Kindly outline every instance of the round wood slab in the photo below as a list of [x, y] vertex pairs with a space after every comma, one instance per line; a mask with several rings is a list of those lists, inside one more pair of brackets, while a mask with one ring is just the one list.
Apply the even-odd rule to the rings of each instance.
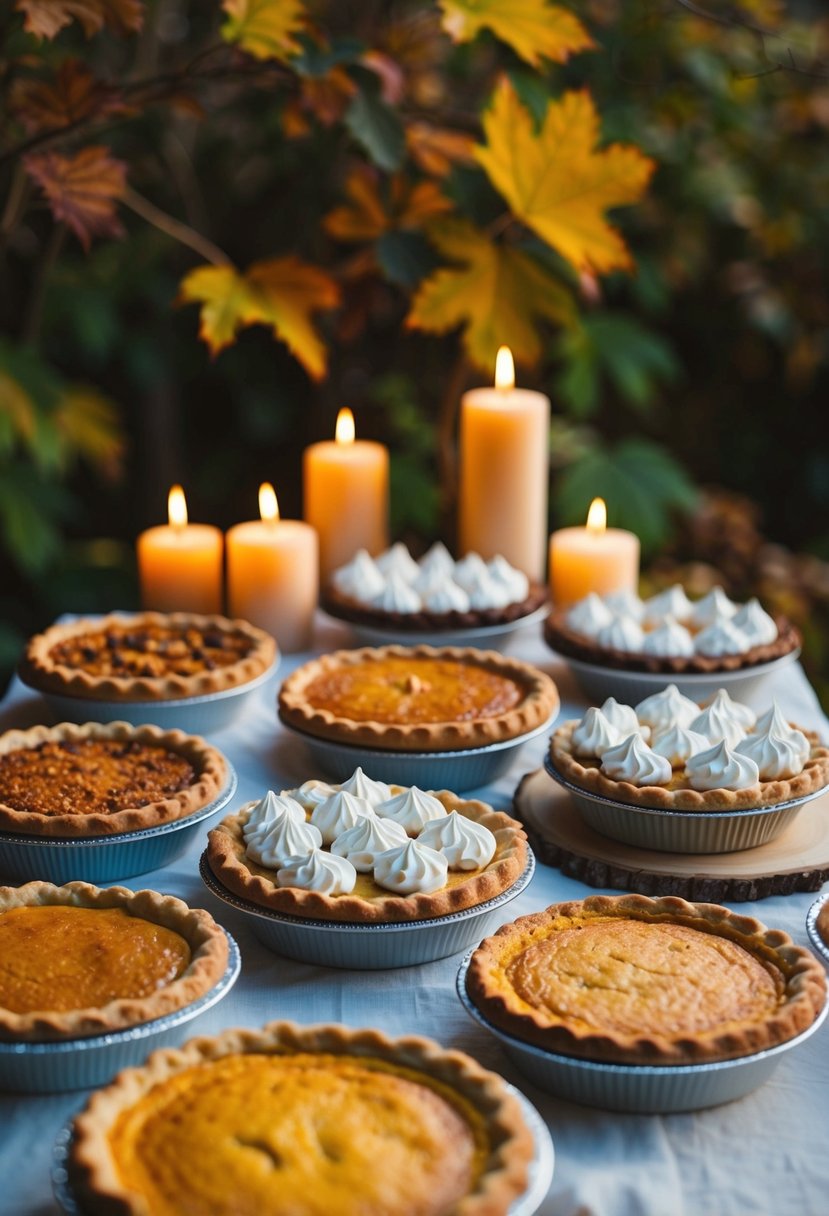
[[774, 840], [756, 848], [724, 854], [680, 854], [645, 850], [607, 838], [583, 823], [568, 794], [541, 768], [524, 776], [514, 795], [514, 814], [524, 825], [537, 859], [593, 887], [628, 890], [652, 896], [674, 895], [690, 900], [747, 902], [779, 894], [816, 891], [829, 879], [829, 792], [804, 805], [789, 829]]

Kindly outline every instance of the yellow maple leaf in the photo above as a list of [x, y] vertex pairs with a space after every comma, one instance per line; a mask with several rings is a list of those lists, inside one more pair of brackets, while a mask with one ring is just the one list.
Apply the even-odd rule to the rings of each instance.
[[567, 9], [544, 0], [438, 0], [443, 13], [443, 27], [456, 42], [473, 40], [483, 28], [488, 28], [502, 41], [510, 45], [517, 54], [534, 66], [539, 66], [542, 57], [558, 62], [565, 62], [571, 54], [593, 48], [595, 43], [579, 19]]
[[228, 42], [236, 44], [255, 57], [261, 59], [271, 58], [285, 59], [298, 52], [301, 48], [295, 37], [305, 26], [305, 11], [301, 0], [223, 0], [222, 7], [228, 17], [221, 29], [222, 37]]
[[509, 345], [517, 361], [529, 365], [536, 363], [542, 351], [537, 321], [540, 317], [558, 324], [568, 324], [575, 313], [572, 298], [567, 289], [524, 253], [512, 247], [493, 242], [487, 234], [466, 221], [452, 219], [434, 224], [428, 233], [439, 251], [457, 266], [440, 268], [425, 280], [416, 292], [406, 326], [440, 334], [463, 325], [463, 343], [470, 361], [483, 370], [491, 372], [499, 345]]
[[327, 232], [338, 240], [349, 241], [375, 240], [385, 232], [395, 229], [412, 230], [422, 228], [437, 217], [452, 210], [452, 204], [435, 183], [428, 181], [413, 183], [402, 174], [392, 175], [384, 200], [380, 196], [377, 174], [367, 166], [358, 163], [348, 174], [344, 187], [346, 202], [332, 209], [324, 218], [323, 223]]
[[333, 308], [339, 303], [339, 287], [325, 272], [292, 255], [252, 264], [243, 275], [231, 266], [201, 266], [190, 272], [180, 283], [179, 303], [201, 303], [200, 335], [215, 355], [234, 341], [239, 330], [258, 323], [268, 326], [315, 379], [323, 378], [326, 368], [326, 352], [324, 344], [312, 322], [314, 312]]
[[482, 120], [487, 143], [475, 152], [491, 181], [508, 202], [515, 216], [551, 245], [578, 270], [605, 273], [614, 269], [630, 269], [632, 262], [622, 236], [608, 222], [603, 212], [610, 207], [636, 202], [645, 191], [655, 163], [633, 145], [614, 144], [599, 150], [596, 146], [599, 135], [599, 119], [591, 97], [586, 91], [568, 91], [560, 100], [550, 102], [538, 132], [510, 82], [504, 77], [496, 87], [492, 104]]

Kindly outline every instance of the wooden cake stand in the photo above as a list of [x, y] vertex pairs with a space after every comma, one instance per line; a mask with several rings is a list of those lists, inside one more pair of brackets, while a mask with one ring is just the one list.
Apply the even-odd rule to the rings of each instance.
[[753, 901], [774, 895], [817, 891], [829, 877], [829, 792], [804, 805], [792, 824], [777, 838], [757, 848], [724, 854], [681, 854], [646, 850], [605, 837], [583, 822], [566, 791], [541, 768], [524, 776], [514, 795], [514, 813], [524, 826], [537, 859], [593, 887], [634, 891], [651, 896], [674, 895], [694, 901]]

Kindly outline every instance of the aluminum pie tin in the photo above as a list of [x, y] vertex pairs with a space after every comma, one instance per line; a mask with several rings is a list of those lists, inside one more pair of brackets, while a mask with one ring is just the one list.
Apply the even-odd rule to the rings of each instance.
[[200, 860], [200, 874], [209, 891], [224, 903], [242, 913], [260, 942], [275, 953], [306, 963], [355, 970], [394, 969], [434, 961], [461, 952], [503, 923], [503, 909], [527, 887], [535, 870], [534, 854], [528, 848], [528, 861], [521, 875], [509, 888], [485, 903], [445, 916], [415, 921], [364, 925], [301, 918], [265, 909], [230, 892], [212, 873], [205, 850]]
[[59, 885], [72, 880], [83, 880], [97, 885], [128, 878], [163, 867], [181, 855], [201, 831], [205, 821], [223, 809], [234, 796], [238, 783], [234, 767], [225, 759], [228, 776], [225, 786], [219, 796], [206, 806], [185, 817], [157, 827], [103, 837], [46, 838], [0, 832], [0, 880], [12, 879], [21, 882], [36, 879], [51, 881]]
[[[534, 1150], [528, 1169], [527, 1187], [522, 1195], [516, 1198], [507, 1210], [506, 1216], [533, 1216], [547, 1195], [554, 1173], [555, 1155], [553, 1143], [550, 1133], [540, 1114], [520, 1090], [504, 1081], [507, 1090], [516, 1098], [533, 1140]], [[53, 1147], [51, 1177], [53, 1194], [63, 1216], [87, 1216], [77, 1201], [70, 1182], [68, 1165], [72, 1142], [73, 1120], [69, 1120], [62, 1128]]]
[[768, 1079], [786, 1052], [801, 1045], [819, 1029], [829, 1013], [829, 996], [811, 1026], [790, 1040], [761, 1052], [728, 1060], [688, 1065], [631, 1065], [581, 1059], [551, 1052], [521, 1041], [491, 1024], [473, 1003], [466, 990], [467, 971], [473, 951], [461, 963], [456, 984], [459, 998], [469, 1016], [496, 1038], [511, 1061], [533, 1084], [561, 1098], [588, 1106], [623, 1112], [664, 1114], [708, 1108], [741, 1098], [760, 1086]]
[[135, 726], [153, 724], [166, 729], [178, 728], [194, 734], [212, 733], [228, 726], [243, 713], [259, 688], [273, 676], [279, 663], [278, 656], [268, 669], [255, 678], [235, 687], [211, 693], [191, 697], [165, 700], [129, 702], [70, 696], [36, 689], [45, 700], [59, 721], [82, 723], [90, 721], [105, 722], [124, 721]]
[[414, 752], [367, 748], [320, 738], [300, 730], [283, 720], [283, 725], [306, 744], [316, 765], [336, 781], [346, 781], [359, 765], [373, 779], [399, 785], [452, 790], [458, 792], [483, 787], [505, 773], [511, 765], [515, 751], [528, 741], [548, 731], [554, 719], [554, 715], [541, 725], [522, 735], [477, 748], [440, 752]]
[[526, 626], [536, 624], [544, 620], [549, 614], [550, 609], [547, 603], [531, 612], [514, 620], [497, 624], [474, 627], [428, 631], [387, 628], [351, 621], [328, 610], [327, 614], [337, 621], [348, 625], [357, 637], [367, 643], [378, 645], [397, 643], [406, 645], [425, 644], [437, 646], [452, 645], [467, 645], [484, 642], [488, 645], [494, 645], [507, 639]]
[[544, 765], [549, 775], [569, 792], [579, 815], [591, 828], [612, 839], [646, 849], [676, 853], [699, 854], [718, 854], [742, 851], [764, 844], [781, 834], [793, 821], [803, 805], [826, 792], [825, 786], [799, 798], [765, 807], [728, 811], [675, 811], [628, 804], [587, 791], [567, 781], [554, 766], [549, 756], [545, 756]]
[[829, 892], [820, 897], [812, 903], [807, 913], [806, 928], [810, 943], [827, 968], [829, 968], [829, 944], [820, 934], [817, 927], [817, 919], [822, 909], [829, 901]]
[[225, 930], [229, 951], [228, 966], [218, 983], [198, 1000], [172, 1013], [137, 1026], [101, 1035], [51, 1042], [0, 1043], [0, 1091], [31, 1093], [56, 1093], [101, 1086], [123, 1068], [142, 1064], [151, 1050], [179, 1044], [185, 1036], [189, 1023], [213, 1007], [230, 992], [241, 972], [241, 956], [235, 939]]

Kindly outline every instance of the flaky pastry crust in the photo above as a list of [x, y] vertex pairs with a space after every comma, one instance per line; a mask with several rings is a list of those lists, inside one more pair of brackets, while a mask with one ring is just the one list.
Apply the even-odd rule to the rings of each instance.
[[[819, 961], [807, 950], [796, 945], [785, 932], [768, 928], [757, 920], [715, 904], [691, 903], [677, 897], [652, 898], [636, 894], [620, 896], [594, 896], [553, 906], [504, 926], [480, 945], [471, 958], [466, 981], [468, 995], [485, 1017], [500, 1029], [520, 1039], [556, 1053], [594, 1060], [639, 1064], [686, 1064], [733, 1058], [761, 1051], [786, 1041], [806, 1030], [820, 1013], [826, 999], [826, 979]], [[748, 953], [774, 979], [778, 992], [778, 1007], [759, 1020], [741, 1017], [738, 1006], [728, 1025], [705, 1031], [689, 1032], [672, 1028], [683, 1019], [684, 1010], [657, 1009], [666, 1024], [664, 1032], [625, 1034], [590, 1024], [584, 1019], [529, 1004], [515, 991], [506, 972], [512, 960], [561, 929], [577, 928], [618, 918], [648, 923], [678, 925], [726, 939]], [[595, 981], [594, 963], [588, 960], [583, 978], [585, 988]]]
[[[349, 744], [384, 750], [414, 752], [443, 752], [478, 747], [518, 737], [547, 722], [559, 708], [559, 696], [555, 685], [549, 676], [529, 664], [494, 652], [471, 648], [418, 646], [390, 646], [337, 651], [308, 662], [288, 676], [281, 686], [278, 700], [280, 717], [287, 724], [314, 736]], [[484, 669], [516, 682], [523, 694], [518, 704], [496, 716], [423, 723], [356, 721], [309, 702], [305, 691], [316, 678], [347, 666], [373, 662], [387, 657], [409, 659], [423, 658], [452, 661]]]
[[164, 799], [111, 812], [71, 813], [50, 815], [17, 810], [0, 802], [0, 830], [23, 835], [50, 837], [106, 836], [142, 830], [183, 818], [206, 806], [218, 796], [227, 782], [227, 764], [222, 753], [198, 736], [187, 735], [181, 730], [166, 730], [150, 725], [135, 727], [125, 722], [76, 724], [64, 723], [54, 727], [37, 726], [25, 731], [11, 730], [0, 736], [0, 757], [22, 748], [36, 748], [41, 744], [53, 741], [70, 743], [83, 740], [113, 740], [165, 748], [186, 758], [195, 770], [196, 777], [192, 784]]
[[421, 920], [451, 914], [487, 901], [508, 888], [520, 877], [527, 863], [526, 833], [517, 821], [479, 801], [462, 799], [447, 790], [434, 793], [448, 811], [454, 810], [488, 828], [496, 838], [496, 851], [492, 860], [483, 870], [473, 872], [456, 884], [429, 894], [418, 893], [407, 896], [384, 894], [368, 900], [357, 895], [330, 896], [319, 892], [276, 886], [276, 873], [256, 864], [246, 856], [243, 828], [249, 814], [249, 807], [227, 817], [209, 833], [208, 860], [213, 874], [226, 888], [242, 898], [273, 911], [306, 918], [357, 923], [383, 923]]
[[321, 1053], [373, 1058], [415, 1070], [454, 1089], [483, 1115], [490, 1144], [486, 1166], [474, 1190], [454, 1207], [451, 1216], [504, 1216], [512, 1202], [525, 1191], [534, 1144], [518, 1103], [501, 1079], [461, 1052], [446, 1050], [432, 1040], [416, 1036], [392, 1039], [376, 1030], [352, 1030], [340, 1025], [299, 1026], [289, 1022], [272, 1022], [259, 1031], [232, 1028], [215, 1037], [194, 1038], [180, 1048], [155, 1051], [142, 1068], [123, 1070], [108, 1087], [95, 1091], [83, 1112], [75, 1118], [69, 1174], [85, 1210], [92, 1216], [146, 1216], [146, 1206], [141, 1197], [127, 1191], [121, 1182], [111, 1153], [109, 1132], [119, 1117], [156, 1085], [186, 1069], [238, 1053]]
[[219, 981], [227, 967], [228, 957], [227, 936], [206, 910], [191, 908], [180, 899], [150, 890], [133, 891], [119, 886], [102, 889], [77, 880], [61, 886], [34, 880], [21, 887], [0, 887], [0, 915], [16, 908], [60, 905], [88, 909], [123, 909], [127, 914], [173, 930], [186, 940], [191, 950], [191, 959], [185, 971], [175, 980], [147, 997], [113, 1000], [103, 1007], [58, 1011], [43, 1010], [20, 1015], [0, 1006], [0, 1039], [7, 1041], [48, 1041], [86, 1037], [139, 1025], [181, 1009], [202, 997]]
[[404, 613], [384, 610], [346, 595], [330, 584], [322, 590], [321, 605], [330, 615], [357, 624], [409, 632], [415, 635], [430, 632], [459, 631], [516, 622], [536, 611], [546, 603], [548, 592], [545, 584], [531, 584], [529, 593], [525, 598], [500, 608], [476, 609], [461, 611], [436, 612], [425, 609], [410, 613]]

